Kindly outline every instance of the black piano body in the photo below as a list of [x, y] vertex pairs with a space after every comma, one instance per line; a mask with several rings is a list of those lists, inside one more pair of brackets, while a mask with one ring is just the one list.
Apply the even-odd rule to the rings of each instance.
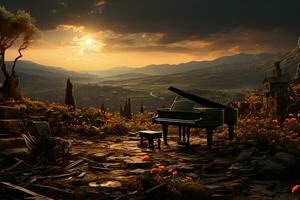
[[164, 143], [167, 145], [168, 127], [170, 125], [178, 126], [179, 134], [179, 143], [182, 143], [189, 147], [190, 143], [190, 128], [202, 128], [206, 129], [207, 139], [207, 144], [210, 149], [213, 142], [213, 130], [218, 127], [223, 125], [224, 123], [228, 125], [229, 132], [228, 134], [230, 140], [233, 140], [234, 134], [234, 126], [236, 125], [238, 117], [238, 113], [237, 109], [228, 107], [224, 105], [217, 103], [189, 93], [183, 91], [173, 87], [168, 88], [177, 94], [205, 107], [206, 108], [196, 108], [191, 111], [163, 109], [159, 109], [156, 116], [152, 119], [153, 123], [162, 124], [163, 130]]

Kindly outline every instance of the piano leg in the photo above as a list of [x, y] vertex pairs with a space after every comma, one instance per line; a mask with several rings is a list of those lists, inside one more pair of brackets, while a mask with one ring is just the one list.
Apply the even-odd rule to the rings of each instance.
[[179, 142], [181, 142], [182, 136], [182, 127], [181, 126], [177, 127], [179, 128]]
[[164, 144], [168, 146], [167, 138], [168, 134], [168, 125], [167, 124], [163, 124], [163, 132]]
[[183, 127], [183, 141], [185, 144], [186, 140], [186, 127]]
[[207, 143], [208, 149], [212, 149], [211, 148], [213, 141], [213, 128], [208, 128], [206, 129], [207, 133]]
[[229, 140], [231, 140], [232, 141], [234, 137], [234, 125], [228, 125], [229, 133]]
[[190, 144], [190, 127], [187, 127], [187, 145], [189, 148]]
[[144, 147], [143, 142], [143, 136], [141, 136], [140, 140], [141, 148], [143, 148]]

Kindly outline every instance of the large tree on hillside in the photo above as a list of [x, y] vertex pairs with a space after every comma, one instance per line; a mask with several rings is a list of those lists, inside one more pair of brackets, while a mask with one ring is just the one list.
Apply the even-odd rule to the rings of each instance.
[[[31, 43], [33, 41], [38, 37], [40, 32], [36, 26], [34, 21], [30, 14], [24, 11], [19, 10], [15, 14], [8, 11], [3, 7], [0, 6], [0, 60], [1, 70], [4, 76], [4, 81], [0, 90], [1, 95], [3, 99], [13, 99], [17, 100], [21, 99], [21, 96], [17, 89], [18, 85], [18, 78], [15, 71], [16, 64], [19, 59], [23, 56], [22, 53]], [[19, 55], [15, 58], [13, 63], [11, 67], [10, 73], [7, 68], [5, 58], [7, 50], [12, 47], [14, 48], [16, 47]]]

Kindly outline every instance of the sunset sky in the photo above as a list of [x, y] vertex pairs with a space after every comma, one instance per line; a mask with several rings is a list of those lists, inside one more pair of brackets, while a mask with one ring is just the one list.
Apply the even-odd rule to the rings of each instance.
[[[294, 0], [152, 0], [0, 0], [0, 5], [4, 6], [9, 10], [14, 12], [19, 9], [29, 11], [36, 20], [38, 27], [42, 30], [43, 36], [30, 47], [24, 54], [24, 60], [30, 60], [42, 64], [63, 67], [70, 70], [96, 71], [119, 66], [130, 66], [137, 67], [146, 65], [167, 63], [172, 64], [198, 60], [209, 60], [222, 56], [240, 53], [284, 52], [296, 46], [300, 30], [300, 0]], [[16, 51], [10, 51], [8, 57], [12, 58], [16, 55]]]

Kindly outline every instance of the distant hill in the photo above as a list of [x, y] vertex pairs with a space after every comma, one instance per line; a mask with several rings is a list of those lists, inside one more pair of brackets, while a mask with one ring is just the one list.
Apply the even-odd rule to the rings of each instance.
[[[198, 63], [194, 62], [179, 65], [176, 67], [185, 65], [190, 70], [171, 74], [153, 75], [135, 76], [134, 78], [120, 79], [120, 75], [112, 77], [108, 80], [102, 81], [101, 84], [109, 84], [122, 87], [130, 88], [134, 88], [142, 90], [158, 91], [166, 88], [171, 85], [187, 89], [223, 90], [237, 90], [244, 91], [242, 90], [260, 89], [263, 78], [271, 75], [271, 70], [275, 61], [282, 60], [283, 73], [287, 73], [292, 77], [294, 76], [297, 66], [300, 61], [300, 48], [296, 48], [282, 56], [270, 54], [260, 54], [256, 55], [240, 54], [233, 56], [224, 57], [217, 59], [214, 61], [202, 63], [201, 67], [195, 67], [192, 63]], [[130, 77], [128, 74], [126, 77]]]
[[227, 56], [216, 59], [212, 61], [195, 61], [173, 65], [168, 64], [154, 65], [150, 65], [143, 67], [139, 68], [123, 67], [119, 67], [106, 70], [98, 72], [96, 73], [102, 76], [113, 76], [117, 75], [133, 73], [137, 73], [151, 75], [165, 75], [170, 74], [181, 73], [189, 71], [196, 70], [204, 68], [211, 67], [218, 65], [230, 64], [239, 63], [247, 63], [256, 62], [274, 59], [277, 55], [267, 53], [261, 54], [245, 54], [241, 53], [236, 55], [231, 56]]
[[[149, 110], [153, 110], [161, 105], [167, 105], [172, 99], [174, 95], [166, 90], [170, 85], [192, 91], [198, 91], [199, 95], [223, 102], [225, 98], [234, 94], [241, 94], [248, 90], [259, 88], [264, 77], [271, 75], [271, 69], [274, 61], [282, 60], [283, 71], [288, 73], [293, 76], [300, 61], [300, 48], [296, 48], [281, 57], [273, 54], [260, 54], [256, 55], [246, 54], [240, 54], [233, 56], [222, 57], [213, 61], [193, 62], [175, 65], [150, 65], [139, 69], [127, 67], [115, 68], [114, 75], [104, 77], [93, 73], [84, 73], [68, 71], [61, 68], [41, 65], [28, 61], [20, 61], [17, 66], [17, 72], [20, 78], [20, 86], [23, 94], [32, 98], [56, 102], [62, 102], [64, 98], [66, 80], [69, 76], [75, 84], [74, 91], [78, 105], [83, 106], [101, 106], [102, 102], [113, 111], [117, 111], [126, 98], [132, 97], [135, 106], [134, 110], [138, 110], [142, 103], [147, 106]], [[0, 76], [0, 81], [4, 79], [1, 74]]]
[[[89, 78], [96, 77], [96, 76], [91, 74], [78, 72], [70, 71], [64, 69], [59, 67], [49, 66], [47, 66], [39, 64], [29, 61], [24, 61], [22, 60], [17, 62], [16, 71], [19, 73], [23, 73], [32, 75], [45, 76], [63, 77], [70, 76], [68, 77], [85, 78]], [[12, 61], [8, 61], [7, 63], [7, 67], [9, 71], [12, 65]]]

